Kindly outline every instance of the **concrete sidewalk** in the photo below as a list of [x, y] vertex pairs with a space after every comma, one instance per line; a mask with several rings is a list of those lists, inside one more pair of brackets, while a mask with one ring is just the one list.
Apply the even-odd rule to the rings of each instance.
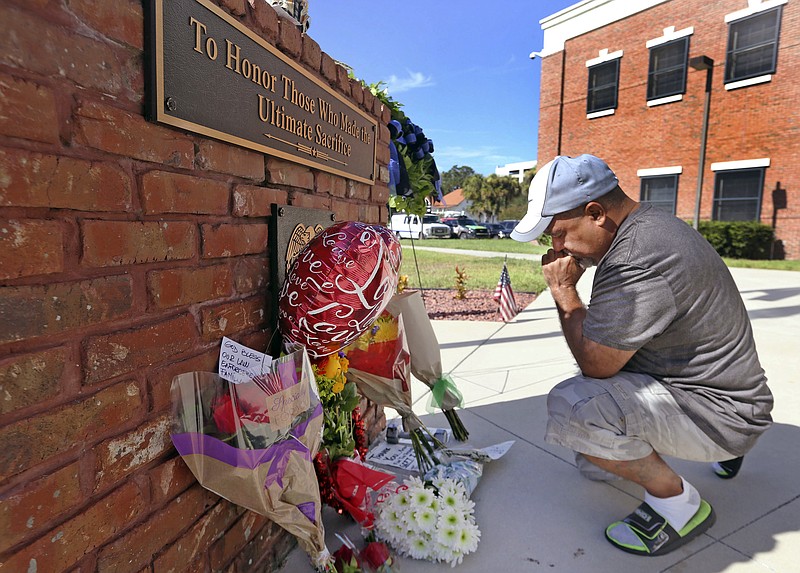
[[[464, 255], [487, 258], [506, 258], [530, 260], [534, 260], [539, 261], [541, 258], [541, 254], [525, 253], [519, 253], [509, 252], [472, 250], [434, 247], [426, 246], [420, 246], [416, 245], [412, 248], [422, 251], [428, 251], [456, 255]], [[411, 247], [405, 247], [404, 253], [412, 251]]]
[[[435, 321], [434, 326], [442, 351], [443, 364], [465, 396], [465, 408], [459, 413], [470, 433], [469, 444], [479, 448], [513, 439], [517, 441], [504, 458], [486, 465], [482, 479], [472, 498], [476, 504], [476, 517], [482, 536], [478, 551], [467, 557], [457, 570], [466, 573], [501, 571], [512, 573], [556, 570], [569, 573], [654, 572], [694, 573], [799, 572], [800, 536], [800, 330], [800, 273], [743, 269], [731, 269], [750, 314], [761, 361], [775, 397], [774, 425], [746, 458], [741, 474], [731, 482], [715, 478], [708, 465], [669, 459], [674, 468], [696, 486], [717, 512], [717, 523], [702, 537], [664, 557], [646, 558], [627, 554], [609, 546], [602, 533], [608, 524], [627, 515], [640, 503], [644, 490], [629, 482], [599, 483], [586, 480], [576, 471], [572, 452], [543, 442], [546, 419], [546, 395], [551, 387], [578, 370], [563, 338], [552, 299], [546, 291], [510, 324], [497, 322]], [[350, 521], [326, 509], [324, 515], [329, 550], [334, 551], [341, 545], [334, 533], [345, 532], [354, 540], [360, 540], [359, 529]], [[448, 565], [399, 558], [400, 572], [409, 573], [451, 570]], [[288, 573], [312, 571], [304, 552], [295, 548], [281, 571]], [[414, 381], [415, 411], [424, 415], [427, 387]], [[448, 427], [442, 415], [423, 417], [429, 427]], [[583, 299], [588, 302], [592, 276], [584, 276], [580, 285]]]

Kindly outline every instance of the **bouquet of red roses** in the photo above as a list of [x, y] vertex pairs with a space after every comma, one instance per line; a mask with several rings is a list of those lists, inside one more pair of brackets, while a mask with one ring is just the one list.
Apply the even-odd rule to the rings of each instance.
[[176, 448], [201, 485], [234, 503], [266, 516], [294, 535], [310, 556], [315, 567], [322, 569], [329, 565], [330, 557], [325, 544], [319, 490], [313, 462], [321, 442], [323, 412], [309, 359], [304, 348], [273, 361], [268, 372], [244, 383], [231, 383], [210, 372], [191, 372], [176, 376], [172, 383], [173, 420], [172, 439]]
[[336, 534], [344, 544], [333, 554], [336, 573], [396, 573], [395, 561], [388, 547], [384, 542], [375, 540], [373, 535], [368, 536], [366, 546], [359, 551], [356, 546], [347, 536]]

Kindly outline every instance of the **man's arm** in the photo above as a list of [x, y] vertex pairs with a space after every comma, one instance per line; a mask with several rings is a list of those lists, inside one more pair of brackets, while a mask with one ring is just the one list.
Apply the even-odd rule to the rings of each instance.
[[586, 316], [586, 310], [577, 292], [576, 285], [584, 271], [573, 257], [549, 250], [542, 258], [543, 272], [558, 310], [563, 332], [568, 345], [582, 372], [586, 376], [596, 378], [607, 378], [617, 373], [635, 353], [635, 351], [620, 350], [597, 343], [583, 336], [583, 323]]
[[583, 324], [586, 314], [586, 309], [583, 305], [574, 286], [558, 288], [555, 292], [551, 288], [551, 293], [556, 303], [563, 332], [567, 342], [584, 376], [596, 378], [607, 378], [616, 374], [628, 361], [635, 353], [635, 351], [620, 350], [597, 343], [583, 336]]

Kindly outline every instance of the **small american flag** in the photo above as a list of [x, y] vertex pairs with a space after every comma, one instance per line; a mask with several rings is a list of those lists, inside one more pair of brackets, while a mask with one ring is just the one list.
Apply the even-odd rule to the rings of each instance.
[[493, 295], [493, 299], [499, 304], [499, 311], [504, 322], [510, 322], [519, 312], [515, 301], [506, 263], [504, 263], [503, 269]]

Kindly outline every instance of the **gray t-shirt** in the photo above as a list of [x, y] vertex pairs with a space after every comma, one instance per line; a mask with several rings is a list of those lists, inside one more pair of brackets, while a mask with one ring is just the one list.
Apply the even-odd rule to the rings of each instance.
[[622, 370], [646, 373], [665, 384], [683, 410], [713, 440], [734, 455], [743, 455], [770, 424], [773, 399], [757, 355], [750, 323], [742, 299], [726, 265], [706, 240], [683, 221], [646, 205], [642, 205], [623, 221], [609, 250], [599, 263], [583, 329], [584, 336], [596, 342], [616, 349], [637, 351]]

